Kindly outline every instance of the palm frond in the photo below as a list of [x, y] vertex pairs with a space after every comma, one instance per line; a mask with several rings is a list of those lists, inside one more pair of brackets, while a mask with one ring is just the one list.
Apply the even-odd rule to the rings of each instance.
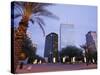
[[23, 15], [19, 14], [11, 14], [11, 18], [14, 19], [19, 17]]
[[15, 14], [14, 17], [15, 18], [21, 17], [23, 15], [19, 14]]
[[46, 6], [53, 5], [49, 3], [38, 3], [34, 2], [33, 4], [32, 2], [33, 11], [34, 9], [37, 5], [39, 9], [40, 7], [43, 8]]
[[44, 37], [45, 35], [45, 31], [41, 23], [39, 22], [37, 22], [42, 30], [43, 32]]
[[35, 19], [36, 19], [43, 25], [45, 25], [45, 23], [42, 18], [38, 17], [35, 17]]
[[44, 31], [42, 20], [41, 22], [42, 18], [40, 21], [40, 18], [36, 17], [34, 19], [36, 23], [37, 21], [37, 23], [42, 30], [43, 32], [44, 37], [45, 35], [45, 29]]
[[14, 9], [17, 11], [19, 11], [17, 12], [23, 15], [23, 10], [20, 6], [16, 5], [15, 4]]
[[30, 21], [33, 25], [34, 23], [34, 21], [31, 17]]
[[58, 20], [59, 18], [55, 15], [47, 10], [42, 8], [38, 8], [40, 9], [35, 9], [37, 10], [33, 11], [33, 15], [35, 13], [37, 13], [38, 16], [41, 16], [50, 17]]
[[22, 8], [24, 8], [24, 6], [25, 2], [14, 2], [14, 5], [19, 6]]
[[46, 6], [53, 5], [52, 3], [37, 3], [35, 4], [40, 4], [39, 7], [43, 7], [42, 8]]

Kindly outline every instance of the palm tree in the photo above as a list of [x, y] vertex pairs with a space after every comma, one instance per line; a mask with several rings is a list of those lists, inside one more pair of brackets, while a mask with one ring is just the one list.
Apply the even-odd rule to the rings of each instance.
[[42, 18], [40, 17], [43, 16], [51, 17], [57, 19], [59, 18], [53, 14], [43, 7], [50, 5], [51, 5], [53, 4], [45, 3], [39, 3], [25, 2], [14, 2], [14, 9], [16, 9], [17, 14], [12, 14], [13, 18], [17, 18], [21, 16], [22, 18], [19, 24], [18, 31], [19, 31], [23, 29], [23, 33], [26, 33], [29, 23], [28, 25], [29, 20], [33, 25], [36, 21], [42, 30], [44, 35], [45, 35], [45, 32], [43, 27], [45, 24]]
[[[45, 24], [42, 18], [40, 17], [43, 16], [52, 17], [58, 19], [58, 17], [57, 17], [43, 7], [47, 6], [52, 4], [45, 3], [47, 4], [43, 3], [38, 3], [24, 2], [12, 2], [11, 7], [12, 5], [13, 10], [11, 14], [12, 22], [13, 24], [14, 19], [19, 17], [21, 16], [22, 18], [20, 22], [19, 21], [19, 25], [14, 34], [14, 60], [15, 58], [14, 63], [13, 67], [14, 65], [13, 70], [14, 68], [14, 73], [16, 72], [17, 64], [18, 66], [18, 61], [21, 59], [26, 59], [24, 58], [20, 58], [26, 55], [23, 49], [22, 49], [24, 38], [28, 36], [26, 35], [27, 29], [29, 25], [28, 22], [30, 21], [33, 25], [36, 21], [42, 30], [44, 35], [45, 35], [45, 32], [43, 27]], [[14, 12], [16, 11], [17, 13]]]

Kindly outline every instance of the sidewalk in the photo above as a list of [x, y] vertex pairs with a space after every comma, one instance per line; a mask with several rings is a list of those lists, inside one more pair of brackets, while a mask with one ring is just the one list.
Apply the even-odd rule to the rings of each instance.
[[23, 69], [19, 69], [18, 67], [20, 66], [18, 66], [16, 71], [18, 72], [16, 73], [30, 73], [28, 72], [32, 73], [33, 71], [33, 73], [38, 72], [43, 72], [56, 71], [68, 71], [77, 70], [90, 69], [96, 69], [97, 67], [97, 65], [95, 64], [91, 64], [87, 66], [86, 64], [39, 64], [33, 65], [35, 64], [31, 65], [25, 65], [24, 64]]

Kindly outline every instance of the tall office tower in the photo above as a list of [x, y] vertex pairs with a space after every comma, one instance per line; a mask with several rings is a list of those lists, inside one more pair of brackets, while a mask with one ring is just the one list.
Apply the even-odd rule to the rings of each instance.
[[60, 50], [61, 49], [65, 47], [70, 45], [74, 45], [75, 43], [75, 34], [74, 25], [72, 24], [61, 24], [60, 27], [60, 48], [61, 46]]
[[45, 41], [45, 49], [44, 56], [49, 63], [57, 63], [58, 61], [58, 34], [54, 33], [51, 33], [47, 35]]

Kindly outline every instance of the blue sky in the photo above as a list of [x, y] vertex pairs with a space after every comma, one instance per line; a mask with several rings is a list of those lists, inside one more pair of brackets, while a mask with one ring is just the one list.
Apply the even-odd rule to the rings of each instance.
[[[73, 36], [75, 36], [74, 41], [75, 39], [75, 45], [78, 46], [84, 44], [85, 44], [86, 40], [85, 42], [85, 36], [88, 31], [96, 31], [97, 29], [97, 7], [95, 6], [91, 6], [75, 5], [59, 4], [58, 4], [51, 6], [45, 8], [50, 11], [54, 14], [59, 17], [59, 20], [51, 19], [53, 18], [42, 17], [46, 25], [44, 27], [46, 35], [47, 35], [52, 32], [54, 32], [58, 34], [59, 40], [58, 38], [60, 44], [60, 34], [59, 36], [60, 26], [62, 24], [73, 24], [74, 26], [75, 35]], [[42, 30], [40, 28], [36, 23], [33, 25], [30, 23], [28, 24], [30, 24], [27, 32], [30, 34], [29, 36], [31, 39], [33, 43], [37, 44], [37, 54], [43, 57], [44, 55], [45, 38], [45, 36], [43, 36]], [[14, 20], [15, 24], [15, 26], [17, 26], [20, 20], [20, 18]], [[69, 39], [64, 39], [65, 41]], [[65, 28], [65, 32], [67, 31]]]

